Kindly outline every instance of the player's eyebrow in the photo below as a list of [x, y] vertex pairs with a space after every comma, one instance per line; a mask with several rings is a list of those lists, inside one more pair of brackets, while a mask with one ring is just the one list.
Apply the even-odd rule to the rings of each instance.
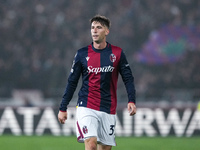
[[[99, 25], [97, 26], [96, 27], [97, 28], [99, 28], [100, 29], [104, 27]], [[92, 25], [91, 28], [93, 29], [94, 27], [95, 29], [95, 25]]]

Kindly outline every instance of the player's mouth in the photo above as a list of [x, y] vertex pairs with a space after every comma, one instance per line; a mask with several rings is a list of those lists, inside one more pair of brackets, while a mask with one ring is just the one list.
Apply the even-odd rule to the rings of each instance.
[[97, 38], [99, 36], [97, 35], [93, 35], [93, 38]]

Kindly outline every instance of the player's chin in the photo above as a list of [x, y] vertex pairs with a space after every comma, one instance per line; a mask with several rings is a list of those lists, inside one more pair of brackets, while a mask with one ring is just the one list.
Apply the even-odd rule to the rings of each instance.
[[101, 40], [98, 38], [93, 38], [93, 42], [98, 43], [96, 44], [101, 43]]
[[98, 43], [99, 43], [99, 40], [95, 38], [93, 38], [93, 42]]

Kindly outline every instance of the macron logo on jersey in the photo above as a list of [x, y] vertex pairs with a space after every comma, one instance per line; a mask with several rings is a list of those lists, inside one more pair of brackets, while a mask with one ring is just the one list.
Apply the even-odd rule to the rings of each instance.
[[88, 61], [90, 57], [87, 56], [86, 59]]
[[96, 74], [102, 72], [113, 72], [113, 71], [115, 68], [109, 65], [110, 66], [99, 67], [95, 67], [97, 68], [90, 66], [88, 66], [88, 73], [95, 73]]

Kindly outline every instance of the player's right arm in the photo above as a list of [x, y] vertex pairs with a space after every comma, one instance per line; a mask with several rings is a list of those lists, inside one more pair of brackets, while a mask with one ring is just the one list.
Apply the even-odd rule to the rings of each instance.
[[59, 109], [61, 112], [65, 112], [67, 111], [67, 107], [72, 98], [77, 86], [78, 82], [79, 79], [81, 74], [82, 68], [82, 66], [80, 58], [78, 51], [77, 54], [75, 56], [71, 70], [71, 72], [69, 76], [67, 85], [61, 102]]
[[59, 111], [58, 115], [58, 119], [61, 124], [64, 124], [67, 119], [67, 111], [64, 112], [60, 111]]

